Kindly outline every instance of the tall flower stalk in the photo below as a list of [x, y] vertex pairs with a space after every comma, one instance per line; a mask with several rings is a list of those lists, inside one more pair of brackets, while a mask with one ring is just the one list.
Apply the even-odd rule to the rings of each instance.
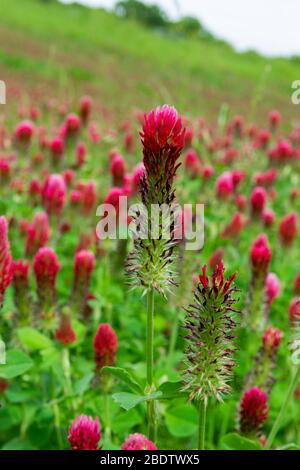
[[235, 300], [233, 295], [236, 289], [233, 285], [235, 273], [225, 281], [223, 261], [217, 265], [210, 281], [206, 274], [206, 266], [203, 267], [194, 295], [194, 301], [186, 310], [185, 328], [187, 345], [185, 353], [186, 361], [186, 366], [183, 378], [184, 385], [183, 390], [188, 391], [190, 400], [197, 400], [199, 407], [199, 420], [198, 449], [203, 451], [205, 442], [206, 412], [208, 400], [212, 398], [222, 401], [224, 395], [231, 390], [229, 383], [235, 363], [233, 356], [235, 351], [234, 341], [234, 332], [236, 324], [234, 317], [235, 311], [234, 306]]
[[[182, 127], [182, 120], [174, 108], [166, 105], [155, 109], [145, 116], [141, 136], [143, 148], [143, 162], [145, 171], [140, 181], [140, 190], [143, 207], [137, 210], [133, 216], [135, 229], [134, 240], [134, 249], [128, 256], [126, 266], [132, 284], [142, 286], [147, 297], [147, 333], [146, 348], [147, 378], [146, 393], [151, 395], [155, 390], [153, 375], [153, 361], [154, 353], [153, 349], [154, 327], [154, 292], [156, 291], [164, 296], [175, 284], [175, 271], [173, 267], [174, 251], [177, 241], [174, 236], [175, 215], [171, 210], [175, 200], [175, 192], [172, 188], [174, 178], [179, 165], [178, 160], [184, 145], [185, 131]], [[147, 403], [148, 428], [148, 436], [151, 440], [155, 440], [156, 418], [155, 402], [150, 400]], [[157, 217], [154, 222], [152, 215], [153, 206], [155, 208]]]

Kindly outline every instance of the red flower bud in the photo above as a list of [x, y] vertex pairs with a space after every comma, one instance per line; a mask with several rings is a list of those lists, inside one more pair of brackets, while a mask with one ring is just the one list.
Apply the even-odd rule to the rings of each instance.
[[126, 171], [125, 162], [122, 156], [123, 155], [116, 154], [112, 159], [110, 165], [110, 170], [112, 177], [114, 186], [121, 186]]
[[81, 192], [77, 190], [73, 190], [70, 194], [70, 201], [71, 205], [77, 207], [81, 202], [82, 197], [82, 193]]
[[60, 320], [59, 326], [55, 333], [55, 336], [57, 340], [61, 343], [65, 345], [73, 344], [76, 340], [76, 334], [72, 327], [70, 315], [63, 313], [62, 314]]
[[66, 188], [64, 179], [61, 175], [57, 174], [51, 174], [47, 179], [44, 185], [42, 194], [44, 206], [49, 214], [60, 214], [63, 208], [65, 201]]
[[55, 292], [55, 288], [56, 278], [59, 271], [60, 267], [57, 257], [54, 251], [50, 248], [46, 247], [41, 247], [38, 251], [34, 258], [33, 266], [36, 279], [37, 285], [38, 294], [41, 306], [44, 310], [51, 306], [54, 300]]
[[265, 226], [268, 227], [272, 226], [274, 222], [275, 216], [274, 212], [273, 211], [269, 209], [265, 209], [262, 214], [262, 218]]
[[77, 252], [75, 258], [74, 267], [75, 283], [76, 285], [82, 283], [89, 284], [90, 280], [95, 264], [95, 258], [93, 253], [89, 251], [85, 250], [80, 250], [82, 251]]
[[252, 245], [250, 252], [250, 257], [252, 265], [253, 274], [261, 274], [264, 278], [267, 274], [272, 256], [272, 253], [267, 238], [264, 234], [260, 234], [257, 238]]
[[298, 218], [296, 213], [291, 213], [283, 218], [280, 224], [279, 229], [279, 237], [281, 241], [281, 243], [285, 246], [290, 246], [293, 242], [297, 235], [298, 231]]
[[74, 171], [70, 169], [68, 169], [63, 172], [63, 177], [66, 184], [68, 187], [71, 184], [74, 179], [75, 175]]
[[22, 145], [27, 146], [30, 144], [31, 140], [34, 130], [34, 126], [32, 122], [30, 121], [25, 121], [27, 120], [20, 122], [15, 129], [14, 135], [16, 140], [18, 144]]
[[268, 398], [266, 393], [257, 387], [253, 387], [245, 392], [241, 399], [240, 406], [240, 428], [242, 433], [246, 434], [251, 433], [258, 430], [261, 425], [267, 420], [268, 416]]
[[262, 213], [265, 207], [267, 200], [267, 194], [264, 188], [262, 187], [257, 187], [253, 189], [250, 200], [251, 206], [251, 212], [254, 217], [260, 216]]
[[204, 179], [206, 180], [210, 179], [214, 172], [214, 170], [211, 166], [207, 165], [206, 164], [203, 168], [202, 174]]
[[234, 187], [232, 179], [232, 176], [230, 172], [226, 172], [219, 176], [220, 177], [217, 179], [216, 186], [217, 197], [224, 199], [227, 198], [233, 193]]
[[115, 332], [108, 323], [104, 323], [99, 325], [97, 332], [95, 336], [93, 344], [97, 369], [100, 369], [105, 366], [113, 365], [115, 361], [115, 358], [118, 347], [118, 341], [117, 336]]
[[64, 152], [64, 142], [62, 138], [58, 136], [53, 138], [49, 145], [49, 147], [51, 154], [52, 159], [54, 163], [55, 163], [60, 160]]
[[81, 127], [81, 124], [80, 119], [77, 115], [72, 113], [67, 116], [64, 125], [65, 136], [68, 138], [77, 135]]
[[90, 116], [92, 108], [92, 98], [89, 96], [84, 96], [80, 98], [79, 114], [83, 122], [86, 123], [88, 120]]
[[5, 159], [1, 158], [0, 159], [0, 180], [2, 184], [4, 184], [8, 181], [11, 171], [11, 166], [9, 161]]

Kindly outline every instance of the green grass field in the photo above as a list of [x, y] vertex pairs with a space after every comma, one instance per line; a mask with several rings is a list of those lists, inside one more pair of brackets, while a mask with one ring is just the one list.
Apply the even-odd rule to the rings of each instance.
[[45, 3], [37, 0], [0, 0], [1, 23], [0, 28], [0, 62], [1, 78], [7, 81], [8, 86], [20, 87], [22, 91], [34, 91], [42, 89], [43, 95], [45, 84], [49, 96], [66, 96], [66, 90], [71, 101], [80, 92], [88, 92], [96, 96], [111, 111], [123, 114], [133, 107], [148, 108], [162, 102], [170, 102], [181, 110], [194, 114], [215, 117], [222, 102], [228, 103], [234, 113], [241, 113], [250, 118], [263, 121], [266, 112], [275, 107], [281, 110], [284, 118], [289, 120], [298, 117], [298, 107], [291, 104], [291, 82], [300, 78], [300, 67], [296, 60], [264, 58], [252, 52], [239, 54], [226, 45], [191, 39], [187, 40], [164, 36], [146, 29], [132, 22], [120, 19], [102, 10], [93, 10], [77, 5], [65, 5], [54, 2]]

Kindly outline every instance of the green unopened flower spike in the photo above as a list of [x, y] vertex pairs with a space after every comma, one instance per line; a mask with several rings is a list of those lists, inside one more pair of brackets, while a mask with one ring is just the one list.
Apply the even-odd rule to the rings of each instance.
[[222, 262], [217, 265], [210, 282], [206, 274], [206, 266], [203, 266], [199, 281], [194, 294], [194, 302], [186, 310], [185, 330], [187, 331], [186, 337], [187, 345], [185, 353], [186, 357], [186, 369], [184, 375], [184, 389], [190, 393], [190, 399], [206, 401], [211, 397], [222, 400], [222, 395], [230, 391], [229, 382], [231, 378], [233, 367], [235, 363], [233, 357], [235, 350], [234, 341], [234, 331], [236, 324], [234, 317], [236, 311], [233, 306], [235, 302], [233, 295], [236, 289], [232, 284], [235, 277], [235, 273], [226, 280], [224, 278], [224, 266]]
[[185, 351], [186, 361], [186, 367], [183, 377], [183, 391], [189, 392], [189, 398], [198, 402], [199, 407], [198, 450], [203, 450], [205, 446], [206, 409], [209, 398], [214, 398], [222, 402], [223, 395], [231, 390], [229, 383], [235, 363], [233, 356], [235, 352], [234, 339], [234, 332], [236, 325], [234, 316], [237, 312], [234, 308], [235, 300], [233, 296], [236, 289], [233, 285], [235, 274], [231, 275], [226, 281], [224, 277], [224, 266], [222, 260], [216, 267], [210, 281], [206, 274], [206, 266], [203, 266], [199, 281], [194, 294], [194, 302], [187, 309], [185, 324], [187, 346]]

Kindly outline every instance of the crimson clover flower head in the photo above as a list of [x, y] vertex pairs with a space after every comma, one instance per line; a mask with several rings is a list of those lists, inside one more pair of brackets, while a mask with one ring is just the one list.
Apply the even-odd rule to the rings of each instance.
[[8, 180], [11, 172], [11, 165], [9, 161], [3, 158], [0, 158], [0, 177], [1, 181], [3, 178], [3, 182], [6, 180]]
[[56, 253], [50, 247], [41, 247], [38, 251], [33, 260], [33, 267], [36, 279], [39, 302], [40, 312], [43, 318], [49, 313], [50, 309], [54, 302], [56, 293], [56, 278], [59, 271], [60, 267]]
[[91, 97], [87, 95], [81, 97], [79, 105], [79, 113], [82, 120], [85, 123], [88, 119], [90, 115], [92, 108], [92, 106], [93, 102]]
[[184, 142], [185, 130], [182, 126], [182, 120], [175, 108], [164, 104], [162, 107], [158, 107], [149, 113], [144, 115], [144, 122], [141, 133], [140, 132], [143, 148], [143, 159], [146, 175], [143, 186], [144, 186], [144, 196], [152, 202], [164, 203], [168, 203], [168, 194], [171, 190], [172, 183], [178, 167], [177, 161], [184, 146]]
[[214, 397], [218, 400], [222, 400], [223, 394], [228, 393], [230, 389], [229, 382], [235, 362], [233, 356], [235, 351], [234, 340], [234, 332], [236, 324], [234, 317], [235, 311], [234, 306], [235, 300], [233, 296], [236, 289], [233, 284], [235, 273], [226, 279], [224, 275], [224, 265], [221, 261], [216, 267], [213, 274], [209, 280], [206, 271], [206, 266], [203, 266], [194, 295], [194, 301], [186, 310], [185, 330], [187, 334], [185, 338], [187, 343], [185, 354], [186, 358], [186, 368], [183, 378], [184, 386], [183, 390], [187, 390], [190, 394], [190, 399], [203, 400], [207, 401], [209, 397]]
[[15, 137], [17, 141], [17, 142], [22, 144], [27, 145], [30, 143], [34, 130], [34, 126], [32, 122], [28, 120], [24, 120], [17, 125], [15, 129]]
[[253, 274], [261, 275], [264, 277], [266, 276], [268, 271], [270, 262], [272, 257], [272, 252], [267, 239], [266, 235], [262, 234], [257, 238], [252, 245], [250, 252], [250, 256], [252, 265]]
[[86, 250], [81, 250], [76, 253], [74, 261], [74, 267], [75, 283], [82, 282], [89, 284], [90, 279], [95, 266], [95, 258], [94, 254], [90, 251]]
[[68, 440], [73, 450], [99, 450], [99, 442], [101, 438], [99, 418], [97, 416], [94, 421], [91, 416], [81, 415], [76, 417], [69, 428], [68, 433]]
[[99, 325], [98, 329], [94, 338], [93, 346], [94, 350], [95, 358], [97, 369], [100, 369], [105, 366], [113, 365], [115, 361], [115, 357], [117, 352], [118, 346], [118, 339], [116, 334], [112, 327], [108, 323], [104, 323]]
[[49, 145], [49, 148], [53, 159], [56, 160], [61, 158], [64, 152], [64, 140], [59, 136], [55, 136], [51, 141]]
[[135, 434], [130, 434], [129, 436], [122, 445], [121, 448], [123, 450], [157, 450], [157, 446], [145, 436], [143, 434], [137, 433], [133, 433]]
[[22, 281], [27, 282], [28, 280], [30, 264], [25, 260], [21, 259], [19, 260], [15, 260], [12, 262], [12, 266], [13, 280], [16, 281]]
[[297, 215], [294, 211], [293, 213], [286, 215], [282, 220], [279, 227], [279, 237], [283, 246], [289, 246], [292, 244], [298, 233], [298, 217]]
[[112, 177], [113, 181], [113, 185], [118, 187], [122, 185], [122, 182], [126, 172], [126, 168], [125, 161], [122, 155], [118, 154], [116, 154], [112, 159], [110, 163], [110, 170]]
[[58, 261], [57, 256], [53, 249], [46, 247], [41, 247], [38, 251], [34, 259], [33, 267], [37, 281], [37, 283], [46, 281], [54, 288], [57, 274], [60, 269], [60, 265]]
[[12, 260], [10, 252], [10, 247], [8, 239], [8, 229], [6, 217], [2, 216], [0, 218], [0, 308], [3, 301], [5, 291], [11, 283], [13, 275], [12, 268]]
[[60, 214], [62, 210], [65, 203], [66, 191], [66, 187], [64, 179], [62, 175], [58, 174], [49, 175], [44, 184], [42, 192], [42, 196], [44, 205], [48, 213], [51, 214], [53, 213]]
[[[159, 107], [149, 113], [144, 115], [144, 122], [141, 134], [142, 142], [145, 152], [151, 151], [154, 154], [165, 151], [169, 151], [174, 152], [173, 157], [178, 156], [184, 145], [184, 137], [185, 131], [182, 127], [182, 119], [175, 108], [164, 104], [161, 108]], [[145, 163], [147, 164], [151, 163], [147, 159], [147, 154], [145, 157]], [[155, 169], [150, 168], [153, 172]]]
[[267, 194], [266, 190], [262, 187], [259, 186], [254, 188], [251, 194], [250, 200], [251, 206], [252, 215], [257, 216], [261, 215], [261, 214], [265, 207], [267, 200]]
[[227, 198], [233, 193], [234, 187], [233, 181], [231, 173], [227, 171], [227, 172], [222, 173], [218, 178], [216, 182], [216, 192], [218, 197], [223, 199]]
[[79, 131], [81, 127], [81, 122], [79, 117], [75, 113], [71, 113], [66, 117], [65, 122], [65, 127], [66, 137], [69, 137], [77, 134]]
[[262, 390], [258, 387], [253, 387], [247, 390], [246, 390], [242, 397], [240, 404], [240, 429], [242, 433], [247, 434], [257, 432], [263, 423], [267, 420], [268, 416], [268, 398], [267, 393]]

